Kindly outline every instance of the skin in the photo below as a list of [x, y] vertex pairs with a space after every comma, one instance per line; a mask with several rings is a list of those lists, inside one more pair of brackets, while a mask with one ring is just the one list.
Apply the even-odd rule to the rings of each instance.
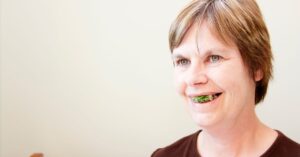
[[[253, 79], [249, 75], [247, 67], [244, 64], [237, 46], [234, 44], [229, 45], [225, 44], [212, 34], [205, 21], [202, 25], [194, 24], [189, 30], [185, 36], [181, 44], [173, 50], [172, 57], [175, 66], [174, 69], [175, 85], [178, 92], [185, 100], [189, 111], [196, 124], [203, 130], [198, 137], [198, 150], [202, 156], [214, 157], [215, 156], [259, 156], [269, 148], [275, 140], [278, 133], [271, 129], [260, 122], [255, 113], [255, 82], [261, 80], [263, 76], [261, 72], [257, 71]], [[222, 93], [218, 98], [210, 102], [200, 103], [193, 101], [196, 97], [203, 95], [211, 95], [217, 93]]]

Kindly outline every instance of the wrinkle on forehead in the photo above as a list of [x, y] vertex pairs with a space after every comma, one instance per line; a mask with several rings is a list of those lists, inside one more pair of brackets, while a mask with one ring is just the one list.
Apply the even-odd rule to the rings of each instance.
[[[227, 42], [224, 41], [220, 36], [213, 28], [212, 25], [205, 21], [201, 23], [199, 22], [195, 22], [188, 30], [184, 36], [180, 44], [175, 48], [174, 49], [172, 54], [175, 53], [179, 53], [195, 51], [196, 50], [198, 54], [203, 53], [209, 51], [209, 52], [222, 51], [226, 51], [227, 48], [233, 48], [237, 50], [238, 50], [237, 46], [232, 41], [228, 40], [226, 40]], [[212, 44], [208, 43], [210, 42], [214, 44]]]

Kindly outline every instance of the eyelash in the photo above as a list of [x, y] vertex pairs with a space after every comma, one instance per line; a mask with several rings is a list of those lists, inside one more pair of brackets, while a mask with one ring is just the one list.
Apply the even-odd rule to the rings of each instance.
[[[191, 62], [189, 60], [184, 58], [181, 58], [175, 61], [175, 66], [185, 66]], [[184, 62], [185, 62], [185, 63], [184, 64]]]
[[[185, 58], [180, 58], [175, 61], [175, 66], [188, 66], [186, 65], [190, 64], [190, 60], [189, 60]], [[223, 59], [221, 56], [217, 55], [210, 55], [209, 57], [208, 55], [207, 62], [212, 63], [216, 63], [220, 61], [222, 59]]]
[[[211, 55], [208, 57], [208, 61], [212, 63], [215, 63], [221, 60], [223, 58], [221, 56], [217, 55]], [[213, 61], [213, 59], [217, 59], [217, 61]], [[213, 57], [217, 57], [218, 58], [213, 58]]]

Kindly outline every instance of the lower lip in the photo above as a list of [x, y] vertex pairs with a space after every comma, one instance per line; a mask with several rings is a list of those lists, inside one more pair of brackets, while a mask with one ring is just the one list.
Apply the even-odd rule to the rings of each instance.
[[211, 101], [204, 103], [194, 103], [191, 99], [191, 105], [193, 109], [194, 110], [200, 112], [206, 112], [213, 109], [213, 108], [217, 106], [218, 103], [217, 103], [220, 98], [223, 94], [223, 93], [220, 95], [215, 99]]

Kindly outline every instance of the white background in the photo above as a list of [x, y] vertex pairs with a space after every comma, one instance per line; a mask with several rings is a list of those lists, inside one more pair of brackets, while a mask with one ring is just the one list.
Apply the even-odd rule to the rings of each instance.
[[[1, 0], [0, 10], [1, 22], [1, 66], [1, 95], [0, 114], [1, 118], [0, 139], [0, 157], [27, 157], [34, 152], [42, 152], [48, 157], [138, 157], [149, 156], [156, 148], [164, 146], [198, 129], [192, 121], [185, 109], [183, 101], [176, 93], [173, 86], [172, 66], [167, 39], [169, 26], [182, 7], [189, 1], [185, 0], [124, 0], [114, 1], [92, 0]], [[280, 130], [293, 139], [300, 143], [300, 127], [299, 123], [300, 115], [299, 83], [300, 77], [300, 13], [299, 8], [300, 2], [296, 0], [276, 0], [270, 1], [260, 0], [259, 3], [270, 31], [275, 59], [274, 66], [274, 79], [271, 83], [266, 100], [256, 108], [262, 120], [273, 128]]]

